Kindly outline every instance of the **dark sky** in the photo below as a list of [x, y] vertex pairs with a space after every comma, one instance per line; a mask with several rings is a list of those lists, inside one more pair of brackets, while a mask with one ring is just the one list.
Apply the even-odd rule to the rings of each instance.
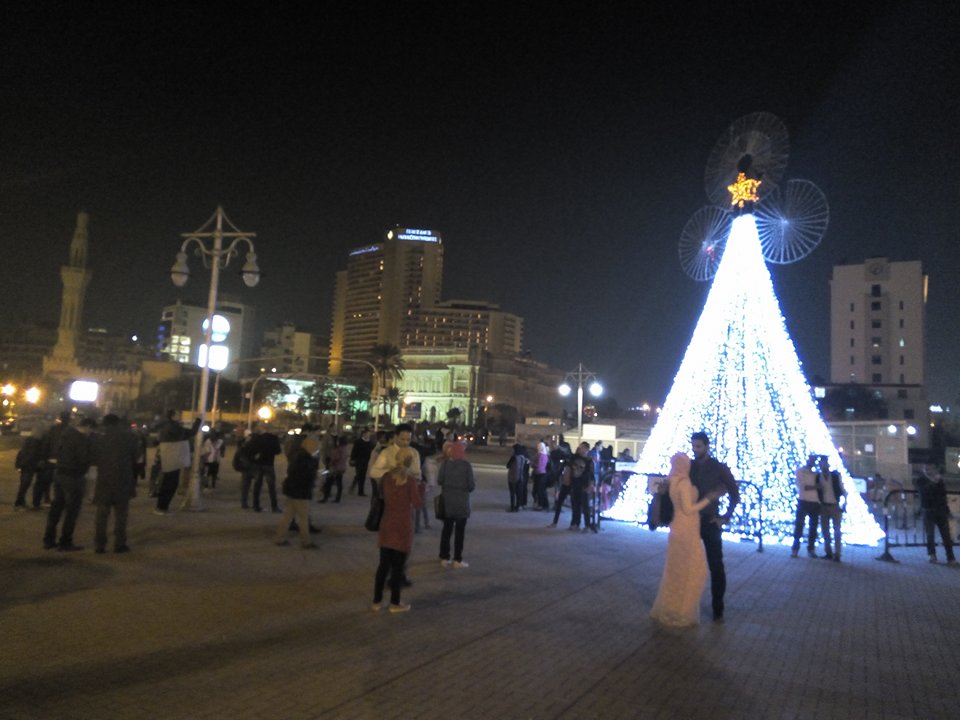
[[[183, 233], [198, 229], [220, 204], [241, 229], [257, 233], [257, 250], [266, 276], [256, 290], [241, 292], [266, 324], [286, 319], [328, 333], [333, 278], [353, 247], [375, 242], [393, 225], [436, 229], [446, 240], [444, 298], [488, 299], [525, 318], [525, 346], [538, 358], [570, 370], [580, 361], [598, 373], [620, 404], [663, 401], [709, 289], [687, 278], [678, 263], [677, 242], [686, 220], [706, 202], [702, 175], [711, 147], [733, 119], [758, 110], [776, 113], [791, 132], [788, 176], [817, 182], [831, 203], [831, 222], [823, 242], [806, 260], [771, 269], [788, 325], [808, 374], [829, 375], [829, 280], [832, 264], [875, 256], [921, 261], [930, 275], [928, 369], [932, 401], [958, 399], [960, 182], [959, 17], [956, 3], [751, 3], [747, 5], [607, 2], [559, 12], [557, 4], [447, 2], [398, 2], [394, 11], [360, 3], [226, 5], [136, 4], [123, 11], [95, 3], [5, 5], [0, 52], [0, 233], [4, 246], [2, 322], [59, 318], [60, 275], [78, 209], [90, 212], [90, 264], [95, 274], [87, 298], [86, 325], [153, 335], [161, 308], [179, 297], [167, 276]], [[181, 297], [202, 303], [207, 283], [195, 281]], [[241, 291], [232, 275], [223, 289]]]

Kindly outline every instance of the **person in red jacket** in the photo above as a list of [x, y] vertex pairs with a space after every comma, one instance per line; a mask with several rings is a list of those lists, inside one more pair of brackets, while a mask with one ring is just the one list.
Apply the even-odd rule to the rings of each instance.
[[379, 611], [382, 606], [384, 587], [389, 573], [391, 594], [389, 609], [391, 613], [410, 611], [410, 605], [401, 603], [401, 591], [405, 575], [404, 570], [407, 557], [411, 550], [414, 536], [412, 511], [422, 506], [422, 500], [416, 480], [419, 474], [418, 469], [414, 469], [414, 451], [408, 447], [398, 449], [391, 467], [382, 477], [378, 489], [384, 500], [384, 510], [380, 525], [378, 536], [380, 559], [376, 574], [372, 610]]

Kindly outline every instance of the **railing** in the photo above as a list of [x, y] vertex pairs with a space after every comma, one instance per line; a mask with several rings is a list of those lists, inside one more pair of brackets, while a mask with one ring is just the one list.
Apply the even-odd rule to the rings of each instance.
[[[896, 563], [898, 562], [890, 552], [891, 547], [926, 547], [927, 541], [923, 510], [920, 505], [918, 491], [904, 488], [901, 483], [894, 481], [899, 487], [887, 492], [879, 509], [883, 513], [884, 535], [884, 553], [877, 560]], [[946, 491], [947, 496], [960, 496], [960, 491]], [[934, 546], [937, 546], [938, 533], [934, 532]]]

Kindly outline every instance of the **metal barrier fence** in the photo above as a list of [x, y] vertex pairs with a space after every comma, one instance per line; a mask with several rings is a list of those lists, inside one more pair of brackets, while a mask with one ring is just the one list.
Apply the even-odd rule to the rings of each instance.
[[[897, 563], [889, 548], [900, 547], [926, 547], [927, 543], [923, 512], [920, 503], [918, 490], [901, 487], [887, 492], [880, 507], [874, 502], [874, 514], [882, 512], [884, 531], [884, 553], [877, 560]], [[940, 546], [938, 542], [939, 532], [934, 529], [934, 547]], [[946, 491], [948, 496], [960, 497], [960, 491]], [[956, 545], [956, 533], [951, 525], [950, 536]]]

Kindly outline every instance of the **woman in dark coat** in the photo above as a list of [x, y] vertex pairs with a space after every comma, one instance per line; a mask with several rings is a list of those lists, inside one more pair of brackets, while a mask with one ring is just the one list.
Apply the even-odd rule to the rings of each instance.
[[377, 490], [384, 499], [384, 511], [381, 521], [378, 536], [380, 560], [376, 573], [372, 610], [379, 611], [382, 606], [384, 587], [389, 573], [391, 595], [389, 609], [391, 613], [410, 611], [411, 605], [401, 603], [400, 595], [405, 574], [404, 567], [413, 543], [413, 510], [423, 505], [420, 492], [411, 470], [414, 450], [404, 447], [397, 452], [394, 467], [384, 474]]
[[441, 465], [438, 476], [438, 484], [441, 488], [445, 514], [441, 536], [440, 551], [440, 562], [443, 567], [451, 567], [450, 550], [450, 536], [454, 533], [454, 550], [452, 566], [458, 569], [469, 567], [462, 557], [466, 522], [470, 515], [470, 494], [475, 488], [474, 474], [471, 464], [465, 460], [465, 446], [462, 442], [455, 441], [444, 444], [444, 454], [446, 458]]

